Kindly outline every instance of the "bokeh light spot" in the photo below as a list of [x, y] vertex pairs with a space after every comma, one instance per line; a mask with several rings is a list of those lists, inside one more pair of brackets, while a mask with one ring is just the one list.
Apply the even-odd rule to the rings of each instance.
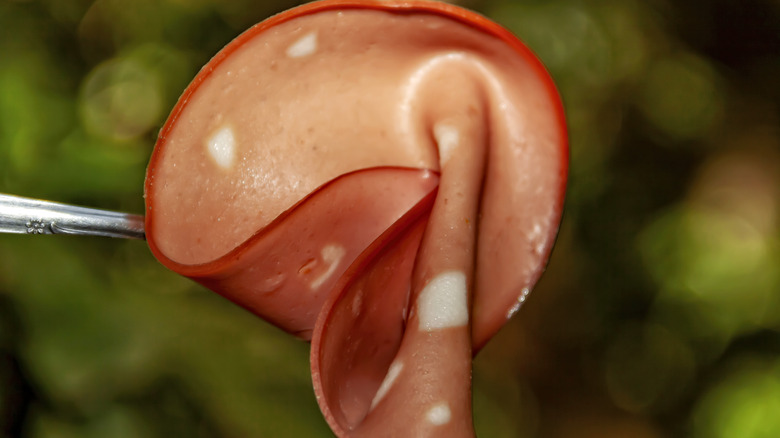
[[704, 135], [723, 115], [723, 90], [714, 70], [706, 61], [689, 54], [679, 54], [661, 60], [652, 65], [648, 71], [640, 94], [639, 107], [652, 124], [669, 136], [676, 139], [687, 139]]
[[780, 364], [769, 365], [753, 358], [738, 366], [723, 381], [716, 381], [710, 389], [699, 401], [693, 413], [692, 424], [694, 438], [772, 438], [780, 436]]
[[86, 79], [81, 96], [80, 102], [82, 119], [88, 131], [96, 135], [116, 139], [132, 139], [145, 133], [159, 120], [162, 109], [162, 98], [158, 81], [155, 75], [141, 64], [129, 59], [116, 58], [99, 65], [93, 71]]
[[678, 305], [679, 311], [674, 312], [683, 322], [686, 314], [699, 315], [709, 313], [711, 317], [701, 320], [712, 326], [698, 331], [737, 335], [777, 324], [779, 303], [776, 291], [780, 285], [780, 255], [776, 231], [778, 200], [776, 195], [780, 181], [773, 169], [777, 168], [776, 158], [769, 154], [741, 151], [714, 157], [706, 162], [691, 185], [691, 189], [684, 201], [667, 211], [644, 229], [639, 240], [639, 248], [648, 270], [660, 288], [664, 310]]
[[614, 403], [621, 408], [631, 412], [639, 412], [659, 410], [673, 405], [685, 391], [693, 376], [695, 368], [694, 355], [688, 346], [673, 333], [660, 326], [651, 324], [643, 325], [635, 323], [630, 323], [619, 330], [607, 349], [603, 364], [605, 382], [607, 390]]

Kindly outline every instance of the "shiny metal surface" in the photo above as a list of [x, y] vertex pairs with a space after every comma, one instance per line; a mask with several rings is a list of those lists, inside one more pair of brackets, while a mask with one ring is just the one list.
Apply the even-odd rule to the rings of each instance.
[[136, 239], [145, 239], [143, 216], [76, 206], [48, 201], [26, 198], [12, 195], [0, 194], [0, 232], [22, 234], [64, 234]]

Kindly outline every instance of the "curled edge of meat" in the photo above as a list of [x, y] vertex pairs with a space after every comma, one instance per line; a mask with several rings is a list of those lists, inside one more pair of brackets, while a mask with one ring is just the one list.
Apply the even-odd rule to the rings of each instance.
[[[195, 265], [180, 264], [164, 255], [150, 238], [151, 251], [165, 266], [206, 286], [284, 329], [306, 340], [314, 336], [311, 355], [314, 386], [322, 410], [332, 429], [339, 436], [392, 436], [396, 433], [406, 433], [412, 423], [382, 407], [377, 395], [390, 377], [395, 380], [400, 373], [395, 360], [402, 345], [406, 327], [414, 313], [409, 307], [431, 278], [414, 280], [416, 257], [425, 241], [426, 223], [433, 211], [440, 180], [438, 173], [423, 169], [380, 168], [355, 171], [325, 184], [226, 255], [206, 263]], [[367, 215], [386, 220], [364, 237], [364, 249], [348, 258], [353, 261], [322, 289], [332, 291], [319, 297], [317, 305], [306, 309], [304, 317], [279, 317], [272, 297], [280, 295], [278, 285], [271, 285], [261, 293], [246, 286], [262, 280], [245, 273], [248, 267], [262, 263], [279, 264], [285, 253], [296, 252], [284, 239], [292, 224], [308, 229], [307, 217], [332, 203], [342, 185], [365, 185], [364, 181], [379, 180], [382, 171], [403, 181], [412, 192], [389, 211], [374, 203]], [[562, 212], [568, 160], [567, 138], [562, 105], [554, 85], [545, 69], [532, 52], [507, 30], [480, 15], [448, 4], [419, 1], [382, 2], [359, 0], [326, 0], [305, 5], [275, 16], [251, 28], [228, 45], [207, 64], [183, 94], [162, 130], [147, 173], [146, 187], [148, 211], [146, 224], [151, 236], [154, 226], [153, 177], [158, 157], [157, 148], [164, 147], [166, 136], [190, 98], [217, 66], [248, 40], [278, 24], [303, 16], [325, 11], [349, 9], [372, 9], [403, 13], [414, 12], [437, 14], [496, 37], [509, 46], [526, 62], [545, 87], [559, 125], [559, 158], [557, 199], [550, 199], [553, 225], [547, 229], [535, 276], [514, 297], [518, 304], [541, 274], [550, 253]], [[469, 399], [466, 408], [434, 405], [425, 413], [428, 427], [445, 419], [461, 431], [458, 436], [472, 436]], [[469, 319], [467, 338], [470, 357], [506, 322], [506, 318], [489, 318], [476, 322]], [[361, 306], [381, 313], [385, 318], [367, 318], [351, 311], [359, 286], [380, 285], [394, 304], [386, 306], [376, 295], [361, 297]], [[345, 205], [360, 205], [371, 197], [368, 191], [344, 201]], [[347, 342], [350, 333], [368, 333], [358, 343]], [[457, 436], [434, 430], [422, 433], [429, 436]], [[473, 273], [468, 275], [468, 289], [472, 289], [476, 281]], [[393, 276], [385, 275], [390, 266], [395, 267]], [[400, 406], [405, 396], [397, 396], [396, 406]], [[470, 398], [470, 381], [468, 391], [460, 396]], [[509, 315], [517, 309], [510, 303]], [[417, 290], [409, 290], [416, 280]], [[470, 295], [469, 306], [475, 305]], [[470, 378], [470, 362], [466, 371]], [[377, 343], [384, 346], [375, 350]]]

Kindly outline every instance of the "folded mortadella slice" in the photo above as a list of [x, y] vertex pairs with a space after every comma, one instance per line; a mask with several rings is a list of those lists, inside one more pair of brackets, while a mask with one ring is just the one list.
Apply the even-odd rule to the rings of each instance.
[[562, 107], [554, 85], [539, 61], [509, 32], [479, 15], [448, 4], [416, 1], [325, 0], [287, 11], [251, 28], [228, 45], [205, 66], [180, 99], [161, 132], [148, 169], [146, 181], [147, 235], [152, 252], [167, 267], [199, 282], [289, 332], [312, 342], [312, 377], [319, 404], [337, 436], [471, 436], [471, 358], [517, 310], [543, 271], [560, 221], [567, 170], [567, 140]]

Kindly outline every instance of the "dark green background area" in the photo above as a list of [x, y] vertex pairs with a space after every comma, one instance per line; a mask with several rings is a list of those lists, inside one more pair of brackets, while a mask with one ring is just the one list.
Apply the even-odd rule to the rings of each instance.
[[[767, 438], [780, 436], [780, 3], [772, 0], [556, 0], [544, 1], [476, 0], [461, 2], [511, 29], [538, 54], [560, 86], [570, 128], [572, 161], [566, 211], [549, 269], [522, 309], [475, 361], [475, 419], [482, 437], [636, 437]], [[1, 235], [0, 240], [0, 437], [331, 437], [314, 399], [308, 369], [308, 347], [202, 288], [163, 269], [142, 242], [93, 238]], [[137, 213], [143, 212], [142, 186], [145, 168], [156, 134], [182, 90], [207, 60], [244, 29], [295, 2], [240, 0], [0, 0], [0, 192]]]

